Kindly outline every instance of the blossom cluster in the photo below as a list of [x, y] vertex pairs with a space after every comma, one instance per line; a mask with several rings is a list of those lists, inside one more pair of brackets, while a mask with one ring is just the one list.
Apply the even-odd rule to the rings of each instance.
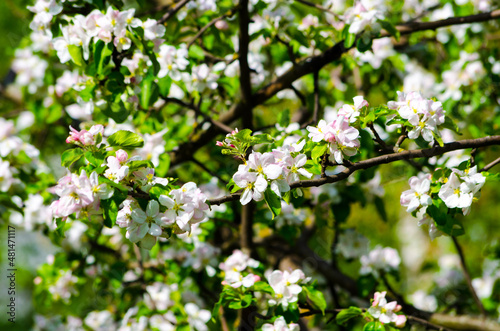
[[398, 91], [398, 101], [389, 101], [388, 106], [391, 109], [396, 109], [402, 118], [408, 121], [411, 129], [408, 133], [408, 137], [411, 139], [417, 139], [420, 135], [426, 141], [430, 142], [434, 141], [434, 135], [439, 135], [437, 127], [445, 122], [444, 110], [443, 110], [441, 102], [435, 101], [428, 99], [424, 99], [420, 92], [403, 93]]
[[265, 323], [262, 327], [262, 331], [298, 331], [301, 329], [300, 328], [299, 324], [293, 323], [287, 323], [283, 316], [280, 316], [274, 320], [273, 324], [267, 323]]
[[70, 173], [59, 179], [58, 184], [51, 190], [61, 198], [53, 202], [50, 207], [55, 218], [61, 218], [65, 219], [69, 216], [74, 213], [80, 214], [84, 209], [91, 212], [93, 208], [96, 212], [99, 208], [100, 199], [108, 199], [114, 194], [114, 190], [106, 183], [100, 184], [97, 173], [94, 170], [89, 177], [84, 169], [79, 175]]
[[448, 208], [462, 208], [463, 215], [467, 215], [470, 211], [470, 208], [474, 197], [477, 195], [484, 184], [486, 179], [483, 174], [477, 171], [477, 166], [472, 167], [463, 171], [456, 169], [452, 169], [450, 176], [442, 186], [438, 194], [439, 198], [441, 198]]
[[96, 145], [99, 138], [97, 137], [100, 135], [102, 140], [102, 136], [104, 133], [104, 127], [101, 125], [93, 125], [88, 131], [84, 129], [79, 131], [70, 126], [70, 135], [66, 138], [66, 143], [72, 143], [79, 146], [85, 146]]
[[301, 284], [307, 282], [308, 280], [305, 276], [302, 270], [298, 269], [291, 272], [284, 270], [286, 271], [276, 270], [272, 271], [268, 276], [268, 280], [270, 285], [274, 291], [274, 296], [268, 301], [270, 306], [278, 305], [282, 305], [286, 309], [290, 303], [297, 302], [298, 300], [298, 295], [302, 292], [302, 288]]
[[[155, 245], [159, 237], [169, 238], [171, 232], [178, 233], [190, 232], [192, 225], [203, 221], [207, 218], [205, 211], [209, 206], [205, 203], [206, 197], [194, 183], [188, 182], [180, 188], [170, 191], [169, 195], [161, 194], [157, 200], [150, 200], [147, 205], [146, 212], [142, 210], [137, 201], [130, 197], [123, 202], [123, 207], [118, 211], [117, 220], [117, 224], [121, 227], [127, 229], [126, 237], [134, 243], [140, 242], [142, 247], [150, 249]], [[167, 208], [163, 213], [160, 209], [160, 203], [163, 209]]]
[[[248, 288], [254, 285], [256, 281], [260, 280], [259, 276], [247, 271], [248, 268], [257, 268], [260, 264], [258, 261], [251, 258], [240, 250], [234, 250], [232, 254], [224, 262], [220, 263], [219, 267], [224, 273], [224, 279], [222, 283], [224, 285], [228, 285], [234, 288], [238, 288], [242, 286]], [[243, 272], [247, 273], [243, 276]]]
[[401, 262], [401, 259], [398, 253], [395, 249], [389, 247], [385, 247], [377, 246], [366, 255], [361, 256], [360, 260], [362, 267], [361, 265], [360, 273], [361, 275], [372, 274], [377, 277], [381, 274], [379, 273], [389, 272], [393, 270], [397, 270]]
[[360, 114], [360, 110], [364, 107], [368, 106], [368, 103], [362, 96], [354, 97], [354, 106], [350, 105], [344, 105], [339, 111], [336, 119], [328, 123], [324, 120], [320, 120], [317, 127], [308, 126], [307, 129], [309, 132], [308, 137], [314, 142], [319, 142], [324, 141], [328, 143], [328, 147], [331, 160], [337, 162], [338, 164], [342, 164], [345, 156], [352, 156], [356, 154], [360, 144], [359, 139], [359, 131], [355, 128], [350, 126], [350, 122], [354, 122]]
[[251, 200], [260, 201], [264, 199], [264, 193], [268, 187], [277, 195], [281, 197], [282, 193], [290, 191], [290, 184], [298, 180], [300, 175], [311, 178], [312, 174], [302, 167], [306, 164], [307, 158], [305, 154], [299, 154], [305, 144], [305, 140], [300, 143], [281, 147], [275, 149], [271, 152], [262, 153], [258, 152], [252, 152], [248, 157], [248, 161], [244, 164], [239, 165], [238, 171], [233, 176], [234, 183], [239, 187], [244, 189], [241, 195], [240, 202], [244, 205], [248, 204]]
[[112, 42], [119, 53], [130, 48], [132, 44], [131, 38], [128, 36], [132, 28], [142, 27], [144, 31], [144, 39], [153, 41], [154, 45], [159, 45], [165, 40], [161, 39], [165, 32], [165, 27], [158, 24], [156, 20], [149, 19], [144, 22], [134, 17], [135, 13], [135, 9], [131, 9], [124, 11], [118, 11], [109, 6], [105, 14], [96, 9], [88, 14], [87, 16], [77, 15], [71, 18], [68, 25], [61, 27], [62, 37], [53, 38], [53, 45], [61, 62], [65, 63], [72, 59], [70, 50], [70, 46], [82, 47], [83, 58], [88, 61], [89, 55], [89, 46], [92, 41], [96, 42], [100, 40], [107, 44]]
[[[302, 270], [298, 269], [292, 271], [270, 270], [266, 271], [267, 281], [273, 292], [267, 292], [272, 295], [268, 300], [268, 304], [271, 306], [281, 305], [284, 309], [288, 309], [289, 304], [294, 303], [298, 301], [298, 296], [302, 291], [302, 285], [309, 281], [309, 278], [306, 278]], [[259, 262], [251, 258], [246, 254], [239, 250], [235, 250], [219, 267], [224, 272], [224, 279], [221, 284], [230, 286], [235, 289], [240, 289], [244, 290], [255, 285], [256, 282], [261, 281], [261, 277], [252, 270], [260, 266]]]
[[405, 315], [401, 315], [395, 314], [402, 309], [402, 305], [398, 305], [396, 301], [387, 302], [386, 295], [386, 291], [382, 292], [376, 292], [370, 308], [368, 309], [368, 313], [383, 324], [389, 324], [393, 323], [395, 327], [400, 328], [404, 327], [407, 319]]
[[[409, 179], [410, 189], [402, 192], [400, 200], [401, 205], [407, 208], [407, 212], [414, 213], [419, 219], [419, 226], [426, 224], [429, 228], [429, 234], [432, 240], [444, 233], [438, 228], [432, 219], [427, 213], [427, 207], [433, 204], [433, 199], [441, 199], [444, 204], [447, 208], [456, 208], [461, 209], [463, 215], [468, 215], [474, 198], [479, 195], [480, 191], [486, 180], [485, 176], [477, 170], [477, 165], [463, 170], [452, 168], [449, 177], [442, 179], [433, 184], [431, 174], [421, 174], [418, 176], [414, 176]], [[433, 196], [431, 188], [432, 185], [441, 185], [437, 194]]]
[[374, 32], [380, 31], [381, 27], [377, 20], [383, 20], [384, 16], [382, 12], [380, 7], [376, 6], [372, 1], [361, 0], [356, 2], [354, 6], [347, 9], [344, 15], [345, 23], [349, 25], [349, 33], [353, 34], [357, 34], [361, 32], [367, 28]]

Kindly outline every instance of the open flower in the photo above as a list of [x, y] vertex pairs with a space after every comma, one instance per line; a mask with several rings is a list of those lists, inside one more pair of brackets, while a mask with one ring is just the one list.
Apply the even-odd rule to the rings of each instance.
[[385, 297], [386, 291], [381, 292], [376, 292], [371, 306], [368, 311], [374, 318], [379, 320], [381, 323], [386, 324], [394, 323], [395, 326], [399, 328], [404, 327], [406, 320], [406, 316], [402, 315], [398, 315], [395, 313], [400, 311], [402, 307], [394, 301], [388, 303]]

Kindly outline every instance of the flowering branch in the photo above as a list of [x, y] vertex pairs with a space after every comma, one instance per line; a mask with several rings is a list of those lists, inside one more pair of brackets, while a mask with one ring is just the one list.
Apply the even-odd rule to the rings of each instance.
[[[327, 176], [315, 179], [298, 181], [290, 184], [290, 188], [299, 188], [320, 186], [329, 183], [337, 182], [347, 178], [356, 171], [371, 168], [383, 164], [391, 163], [400, 160], [409, 160], [417, 158], [428, 158], [446, 153], [451, 151], [472, 148], [483, 147], [500, 144], [500, 135], [488, 137], [462, 140], [444, 144], [442, 147], [438, 146], [425, 149], [403, 151], [398, 153], [388, 154], [353, 163], [340, 173], [331, 176]], [[226, 202], [239, 199], [241, 193], [233, 193], [233, 194], [219, 198], [207, 200], [210, 205], [219, 205]]]
[[[250, 99], [250, 103], [242, 102], [237, 103], [226, 113], [220, 116], [219, 121], [227, 125], [234, 121], [247, 112], [249, 108], [262, 104], [280, 91], [290, 87], [292, 83], [305, 75], [319, 70], [327, 64], [337, 60], [346, 52], [351, 48], [344, 47], [344, 41], [340, 41], [320, 55], [309, 57], [302, 61], [296, 64], [289, 70], [264, 87], [258, 90]], [[404, 25], [395, 26], [402, 34], [410, 34], [414, 32], [426, 30], [431, 30], [452, 25], [472, 23], [496, 19], [500, 17], [500, 9], [486, 13], [460, 17], [454, 17], [443, 20], [439, 20], [430, 22], [416, 22]], [[210, 128], [199, 135], [197, 139], [186, 143], [179, 148], [171, 157], [171, 164], [174, 165], [188, 160], [191, 154], [215, 138], [218, 133], [214, 128]], [[381, 34], [378, 38], [389, 36], [385, 34]], [[242, 67], [242, 76], [244, 71]]]

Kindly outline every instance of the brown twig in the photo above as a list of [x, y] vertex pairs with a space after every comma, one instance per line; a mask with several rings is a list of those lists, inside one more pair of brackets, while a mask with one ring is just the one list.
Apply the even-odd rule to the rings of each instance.
[[387, 145], [383, 139], [382, 140], [378, 133], [375, 129], [373, 123], [369, 123], [367, 126], [371, 131], [373, 134], [375, 138], [373, 139], [383, 148], [381, 149], [385, 150], [389, 149]]
[[474, 300], [480, 311], [482, 316], [487, 316], [486, 311], [477, 294], [472, 284], [472, 280], [465, 261], [465, 257], [462, 249], [456, 237], [454, 236], [451, 237], [458, 254], [460, 258], [462, 270], [464, 274], [466, 282], [472, 295]]
[[197, 39], [200, 38], [203, 33], [208, 29], [219, 21], [232, 16], [237, 12], [238, 8], [237, 6], [226, 13], [216, 18], [212, 19], [209, 23], [199, 30], [195, 36], [191, 39], [187, 45], [188, 50], [191, 47]]
[[300, 3], [310, 7], [315, 8], [324, 12], [328, 14], [332, 15], [337, 18], [339, 18], [339, 15], [329, 9], [322, 6], [318, 4], [305, 0], [294, 0]]
[[158, 20], [158, 24], [162, 24], [169, 20], [172, 17], [183, 7], [191, 0], [182, 0], [176, 4], [175, 7], [171, 8], [163, 17]]
[[480, 168], [479, 172], [487, 171], [492, 168], [498, 164], [500, 164], [500, 157], [496, 159], [485, 166], [481, 169]]

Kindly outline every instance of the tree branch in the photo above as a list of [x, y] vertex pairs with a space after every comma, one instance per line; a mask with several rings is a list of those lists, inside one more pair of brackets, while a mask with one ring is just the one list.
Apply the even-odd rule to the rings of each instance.
[[495, 160], [491, 162], [482, 168], [480, 171], [481, 172], [490, 170], [491, 168], [498, 164], [500, 164], [500, 157]]
[[465, 277], [466, 282], [472, 295], [474, 300], [480, 311], [482, 316], [486, 316], [487, 315], [485, 309], [480, 300], [472, 284], [472, 280], [465, 261], [465, 257], [462, 249], [456, 237], [452, 236], [452, 239], [455, 247], [460, 258], [461, 264], [462, 269]]
[[182, 0], [176, 4], [175, 7], [171, 8], [162, 18], [158, 20], [158, 24], [162, 24], [169, 20], [172, 17], [183, 7], [191, 0]]
[[232, 16], [237, 12], [238, 7], [232, 9], [226, 13], [216, 18], [212, 19], [209, 23], [199, 30], [195, 36], [191, 39], [187, 45], [188, 50], [200, 36], [209, 28], [219, 21]]
[[[298, 63], [282, 75], [274, 80], [266, 86], [257, 91], [248, 104], [244, 101], [237, 103], [226, 113], [220, 116], [219, 121], [227, 125], [234, 121], [248, 110], [248, 108], [252, 108], [263, 103], [280, 91], [290, 87], [293, 82], [307, 74], [317, 71], [327, 64], [340, 59], [341, 55], [350, 50], [344, 47], [344, 41], [340, 41], [320, 55], [309, 57]], [[403, 34], [410, 34], [414, 32], [425, 30], [431, 30], [452, 25], [480, 22], [496, 19], [500, 17], [500, 10], [496, 10], [491, 12], [468, 16], [448, 18], [448, 19], [429, 22], [413, 22], [395, 27]], [[203, 146], [216, 137], [218, 132], [211, 127], [208, 130], [200, 134], [195, 141], [191, 141], [183, 144], [175, 153], [171, 155], [171, 164], [174, 165], [189, 160], [190, 156], [195, 151]], [[388, 36], [384, 33], [375, 38], [380, 38]]]
[[[347, 178], [356, 171], [371, 168], [383, 164], [391, 163], [400, 160], [409, 160], [417, 158], [428, 158], [446, 153], [451, 151], [472, 148], [484, 147], [494, 145], [500, 145], [500, 135], [474, 139], [462, 140], [445, 144], [441, 147], [437, 146], [431, 148], [415, 150], [403, 151], [398, 153], [388, 154], [350, 164], [345, 170], [337, 174], [309, 180], [298, 181], [290, 184], [291, 189], [296, 188], [313, 187], [336, 182], [343, 180]], [[239, 198], [240, 193], [233, 193], [233, 194], [219, 198], [207, 200], [211, 205], [219, 205], [226, 202], [235, 200]]]
[[[248, 55], [249, 43], [250, 41], [248, 28], [250, 21], [248, 6], [248, 0], [240, 0], [239, 5], [239, 25], [240, 31], [239, 36], [238, 57], [240, 68], [240, 82], [241, 102], [245, 105], [251, 105], [252, 101], [252, 92], [250, 72], [248, 61]], [[252, 107], [245, 106], [245, 110], [242, 114], [243, 128], [253, 129], [252, 118]]]

